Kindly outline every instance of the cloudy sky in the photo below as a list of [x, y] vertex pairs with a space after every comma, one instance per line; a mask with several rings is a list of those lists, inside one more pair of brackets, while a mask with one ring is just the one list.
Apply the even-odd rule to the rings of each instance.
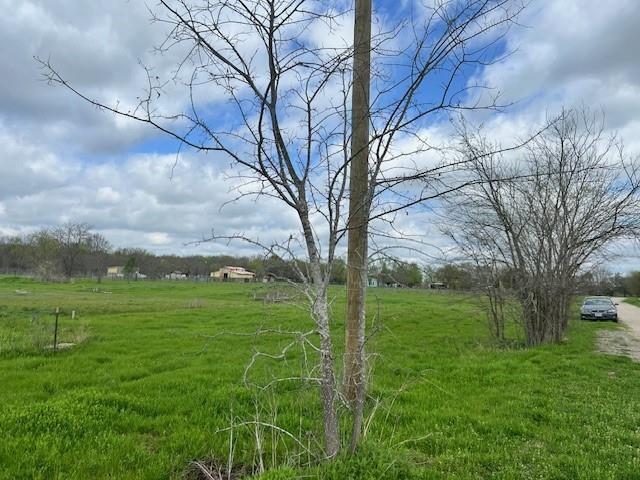
[[[151, 49], [162, 41], [164, 30], [150, 21], [145, 2], [138, 0], [0, 0], [3, 11], [12, 14], [0, 16], [0, 55], [4, 77], [0, 85], [0, 235], [16, 235], [68, 221], [90, 223], [116, 246], [142, 247], [156, 252], [195, 253], [247, 252], [241, 245], [186, 245], [210, 232], [243, 232], [253, 236], [283, 237], [296, 228], [296, 220], [275, 202], [264, 199], [227, 203], [235, 197], [229, 189], [229, 161], [216, 155], [200, 156], [188, 152], [176, 159], [175, 146], [144, 126], [115, 118], [44, 82], [34, 56], [50, 60], [76, 86], [99, 98], [134, 101], [146, 81], [140, 62], [152, 63], [159, 73], [171, 72], [177, 57], [156, 55]], [[608, 129], [618, 131], [630, 152], [640, 152], [640, 62], [636, 46], [640, 45], [640, 3], [636, 0], [610, 0], [604, 8], [600, 0], [533, 0], [520, 20], [521, 27], [511, 29], [505, 41], [509, 57], [474, 73], [479, 80], [501, 91], [504, 99], [516, 104], [491, 122], [503, 137], [536, 124], [563, 105], [585, 104], [604, 110]], [[164, 97], [165, 107], [181, 107], [185, 92], [168, 85]], [[419, 223], [429, 217], [415, 216], [413, 230], [429, 231], [430, 226]], [[388, 7], [388, 1], [373, 0], [376, 7]]]

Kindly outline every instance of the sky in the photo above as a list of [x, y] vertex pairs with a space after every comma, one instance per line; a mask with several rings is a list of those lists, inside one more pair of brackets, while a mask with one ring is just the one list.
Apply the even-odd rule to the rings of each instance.
[[[193, 254], [256, 253], [249, 245], [220, 243], [193, 244], [211, 232], [239, 232], [259, 238], [285, 238], [298, 228], [295, 217], [277, 202], [266, 198], [235, 201], [229, 178], [229, 161], [220, 154], [199, 155], [188, 151], [176, 157], [176, 144], [152, 129], [102, 112], [44, 81], [34, 56], [49, 60], [75, 85], [100, 98], [134, 102], [146, 80], [140, 63], [152, 63], [158, 74], [170, 74], [178, 58], [175, 54], [157, 55], [152, 49], [163, 39], [164, 29], [150, 21], [146, 4], [137, 0], [20, 0], [0, 0], [0, 8], [13, 14], [0, 16], [0, 55], [4, 77], [0, 85], [0, 236], [18, 235], [69, 221], [89, 223], [115, 246], [144, 248], [157, 253]], [[533, 0], [503, 41], [504, 51], [512, 52], [505, 59], [474, 71], [472, 79], [502, 92], [502, 100], [514, 105], [489, 120], [493, 133], [504, 140], [520, 134], [563, 106], [585, 105], [604, 111], [607, 129], [617, 132], [631, 154], [640, 152], [640, 62], [636, 48], [640, 43], [640, 4], [635, 0], [610, 0], [604, 8], [600, 0]], [[410, 230], [428, 232], [434, 244], [440, 242], [427, 215], [415, 215], [403, 221]], [[167, 85], [162, 102], [167, 109], [180, 108], [186, 97], [179, 85]], [[640, 267], [630, 246], [622, 248], [633, 259], [612, 261], [614, 271]], [[428, 130], [446, 141], [448, 119], [439, 117]], [[374, 8], [381, 17], [390, 14], [389, 1], [374, 0]], [[396, 13], [402, 15], [411, 10], [412, 0], [403, 0]], [[223, 105], [225, 98], [208, 98], [211, 103]]]

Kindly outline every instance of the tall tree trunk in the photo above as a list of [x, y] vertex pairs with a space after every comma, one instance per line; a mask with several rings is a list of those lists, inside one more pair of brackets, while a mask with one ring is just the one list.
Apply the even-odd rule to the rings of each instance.
[[311, 276], [314, 300], [311, 307], [311, 311], [320, 339], [320, 393], [323, 412], [323, 419], [325, 450], [327, 458], [334, 458], [340, 452], [340, 443], [339, 420], [336, 402], [336, 387], [335, 364], [333, 352], [333, 345], [330, 328], [329, 306], [327, 289], [328, 285], [327, 276], [323, 275], [320, 258], [306, 207], [301, 203], [299, 214], [304, 234], [310, 262]]
[[334, 369], [333, 346], [330, 331], [328, 305], [326, 287], [318, 287], [316, 300], [313, 309], [314, 315], [320, 338], [320, 350], [321, 362], [320, 366], [321, 380], [320, 391], [323, 410], [323, 420], [326, 458], [333, 458], [338, 454], [340, 447], [339, 425], [336, 404], [336, 385]]
[[371, 0], [355, 0], [355, 8], [353, 78], [352, 101], [352, 133], [351, 148], [348, 250], [346, 342], [345, 349], [345, 372], [344, 385], [345, 395], [351, 406], [353, 417], [353, 425], [349, 451], [355, 452], [361, 435], [366, 384], [364, 358], [365, 324], [365, 308], [367, 277], [368, 235], [368, 223], [370, 200], [368, 166], [370, 113], [369, 108], [370, 80], [371, 31], [371, 17], [372, 9]]

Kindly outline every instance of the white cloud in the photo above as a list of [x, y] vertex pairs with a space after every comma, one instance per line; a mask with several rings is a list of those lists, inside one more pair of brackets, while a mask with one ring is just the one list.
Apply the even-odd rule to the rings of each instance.
[[167, 245], [171, 243], [171, 238], [167, 233], [161, 232], [151, 232], [153, 233], [146, 234], [145, 237], [151, 245], [157, 246], [158, 245]]
[[[108, 115], [75, 98], [66, 89], [47, 85], [34, 57], [49, 60], [65, 79], [89, 96], [113, 105], [135, 105], [147, 84], [146, 74], [140, 63], [153, 64], [153, 75], [169, 78], [182, 51], [179, 47], [164, 55], [157, 55], [152, 51], [166, 36], [166, 27], [159, 23], [151, 24], [145, 3], [120, 0], [105, 2], [78, 2], [71, 0], [23, 0], [19, 2], [0, 0], [0, 8], [12, 14], [0, 17], [0, 55], [4, 60], [3, 81], [0, 87], [0, 120], [5, 119], [5, 127], [17, 135], [28, 135], [34, 143], [45, 143], [67, 152], [96, 153], [113, 153], [156, 133], [145, 126]], [[175, 113], [186, 103], [189, 94], [179, 85], [171, 82], [166, 85], [165, 93], [156, 104], [160, 110]]]
[[[90, 222], [116, 245], [147, 248], [159, 252], [249, 252], [248, 245], [185, 245], [211, 233], [242, 233], [263, 239], [281, 239], [298, 230], [298, 222], [289, 209], [269, 198], [245, 199], [220, 208], [234, 198], [233, 183], [226, 170], [229, 161], [218, 156], [185, 155], [175, 164], [175, 154], [127, 153], [132, 146], [155, 138], [155, 131], [135, 123], [116, 119], [41, 81], [33, 55], [50, 58], [59, 70], [84, 91], [109, 101], [134, 101], [146, 81], [138, 60], [155, 65], [156, 73], [166, 78], [175, 67], [179, 52], [157, 56], [150, 49], [164, 38], [163, 25], [151, 24], [144, 2], [114, 0], [107, 2], [79, 2], [75, 0], [0, 0], [0, 8], [12, 14], [0, 17], [0, 56], [6, 61], [0, 91], [0, 235], [22, 233], [66, 220]], [[640, 67], [635, 46], [640, 44], [640, 6], [636, 0], [612, 0], [604, 7], [599, 0], [534, 1], [520, 21], [529, 27], [512, 29], [507, 36], [507, 49], [514, 52], [507, 60], [478, 71], [478, 79], [501, 90], [505, 100], [519, 102], [505, 113], [488, 119], [496, 138], [510, 141], [563, 105], [586, 104], [605, 111], [610, 129], [617, 129], [630, 150], [640, 153]], [[439, 249], [444, 247], [433, 226], [433, 213], [421, 211], [398, 217], [401, 228], [411, 234], [427, 233]], [[348, 13], [337, 35], [330, 36], [318, 24], [304, 33], [318, 45], [342, 47], [352, 40]], [[175, 112], [185, 101], [182, 85], [169, 83], [159, 106]], [[447, 144], [448, 124], [434, 124], [422, 132], [430, 143]], [[431, 165], [438, 161], [438, 155], [426, 154], [416, 159], [403, 158], [387, 167], [400, 168], [418, 162]], [[384, 21], [398, 9], [413, 10], [413, 1], [403, 1], [401, 7], [390, 1], [380, 15]], [[219, 99], [218, 93], [202, 92], [197, 99], [206, 102]], [[409, 138], [401, 148], [416, 147]], [[242, 48], [254, 48], [248, 40]], [[296, 119], [289, 117], [293, 130]]]
[[109, 186], [105, 187], [101, 187], [97, 189], [96, 196], [96, 202], [104, 204], [116, 204], [121, 198], [121, 194], [113, 188]]
[[634, 46], [640, 44], [640, 6], [636, 0], [614, 0], [604, 5], [599, 0], [565, 0], [550, 2], [533, 2], [521, 20], [527, 27], [512, 30], [507, 38], [506, 50], [513, 53], [503, 61], [483, 69], [479, 74], [479, 81], [500, 90], [504, 102], [517, 102], [514, 108], [509, 111], [508, 116], [523, 115], [530, 120], [543, 118], [545, 113], [557, 111], [562, 105], [569, 106], [584, 104], [596, 109], [603, 109], [607, 117], [607, 125], [613, 129], [623, 129], [635, 119], [640, 103], [640, 66]]
[[[221, 234], [243, 233], [272, 240], [286, 238], [298, 226], [294, 218], [275, 199], [259, 198], [259, 209], [251, 198], [222, 206], [234, 199], [233, 182], [221, 166], [226, 164], [213, 157], [183, 156], [176, 162], [175, 155], [140, 154], [118, 157], [100, 163], [86, 164], [73, 159], [65, 159], [45, 150], [7, 140], [6, 132], [0, 132], [0, 136], [6, 141], [0, 143], [0, 189], [2, 200], [0, 211], [0, 225], [4, 232], [27, 233], [43, 226], [55, 225], [67, 221], [86, 222], [107, 235], [116, 246], [136, 246], [157, 251], [160, 246], [185, 252], [198, 250], [196, 246], [184, 247], [188, 243], [210, 235], [212, 229]], [[199, 249], [212, 249], [210, 244]]]

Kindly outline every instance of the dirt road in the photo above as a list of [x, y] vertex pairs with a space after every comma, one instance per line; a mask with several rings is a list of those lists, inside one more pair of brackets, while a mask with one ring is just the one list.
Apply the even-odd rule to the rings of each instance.
[[627, 326], [638, 339], [640, 339], [640, 308], [625, 302], [623, 298], [616, 298], [615, 301], [619, 304], [617, 308], [620, 322]]
[[598, 349], [602, 352], [610, 354], [627, 356], [636, 361], [640, 361], [640, 308], [625, 302], [623, 298], [616, 298], [619, 320], [622, 325], [627, 328], [611, 330], [607, 329], [598, 331]]

